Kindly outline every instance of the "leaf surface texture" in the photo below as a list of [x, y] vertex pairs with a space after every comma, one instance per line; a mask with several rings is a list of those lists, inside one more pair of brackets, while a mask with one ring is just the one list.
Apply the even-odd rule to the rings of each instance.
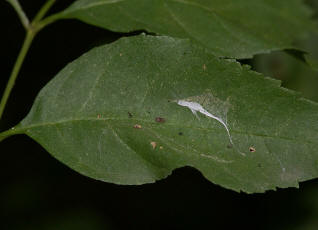
[[26, 134], [38, 142], [55, 157], [80, 173], [99, 180], [121, 184], [139, 184], [150, 183], [168, 176], [174, 169], [186, 166], [196, 167], [210, 181], [230, 189], [251, 193], [264, 191], [278, 187], [298, 186], [298, 182], [317, 177], [318, 157], [318, 107], [316, 103], [301, 98], [295, 93], [280, 87], [280, 82], [263, 76], [232, 60], [220, 60], [190, 41], [162, 36], [157, 37], [141, 35], [136, 37], [123, 38], [114, 43], [95, 48], [68, 65], [46, 86], [41, 90], [28, 116], [17, 126], [13, 132]]
[[235, 58], [251, 58], [254, 54], [266, 53], [276, 50], [300, 48], [293, 43], [298, 39], [306, 35], [308, 31], [313, 30], [313, 22], [309, 19], [311, 14], [301, 0], [188, 0], [78, 0], [58, 16], [65, 18], [76, 18], [90, 24], [114, 31], [121, 32], [129, 32], [139, 30], [143, 30], [159, 34], [182, 38], [188, 38], [205, 47], [216, 56]]

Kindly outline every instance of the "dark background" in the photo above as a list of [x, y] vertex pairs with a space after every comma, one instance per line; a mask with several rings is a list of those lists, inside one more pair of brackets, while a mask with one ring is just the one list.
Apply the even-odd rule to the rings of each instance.
[[[271, 229], [303, 229], [314, 230], [318, 229], [318, 179], [299, 184], [300, 188], [282, 189], [254, 195], [240, 194], [220, 187], [208, 181], [196, 170], [192, 168], [179, 169], [166, 179], [154, 183], [141, 186], [122, 186], [96, 181], [78, 174], [53, 158], [38, 144], [26, 136], [21, 135], [11, 137], [0, 144], [0, 229], [59, 229], [76, 230], [87, 229], [95, 230], [104, 229]], [[0, 128], [4, 130], [15, 125], [26, 116], [39, 90], [60, 70], [68, 63], [93, 47], [131, 34], [113, 33], [73, 20], [56, 22], [39, 33], [29, 52], [7, 106]], [[275, 52], [269, 55], [260, 55], [251, 60], [242, 60], [242, 63], [253, 65], [253, 69], [282, 80], [283, 86], [302, 92], [305, 97], [318, 101], [318, 73], [312, 70], [296, 56], [289, 55], [285, 52]], [[4, 89], [9, 75], [24, 37], [24, 31], [14, 11], [6, 1], [0, 1], [0, 39], [0, 94]], [[45, 1], [33, 0], [31, 1], [21, 1], [26, 12], [31, 18]], [[312, 36], [301, 44], [318, 54], [317, 37]], [[58, 1], [51, 12], [62, 10], [73, 1], [69, 0]], [[310, 3], [317, 7], [315, 0]]]

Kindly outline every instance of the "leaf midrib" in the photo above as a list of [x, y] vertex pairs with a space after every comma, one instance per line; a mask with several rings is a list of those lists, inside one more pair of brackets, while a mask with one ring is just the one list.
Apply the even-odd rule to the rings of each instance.
[[[38, 127], [47, 126], [53, 126], [65, 123], [81, 122], [86, 121], [95, 121], [93, 122], [100, 121], [135, 121], [142, 125], [142, 123], [155, 124], [159, 124], [155, 122], [147, 120], [132, 118], [115, 118], [111, 117], [107, 118], [97, 118], [94, 117], [90, 118], [77, 118], [52, 122], [39, 123], [37, 124], [26, 126], [23, 127], [23, 123], [17, 126], [12, 130], [12, 134], [19, 134], [23, 133], [27, 134], [29, 129], [38, 128]], [[237, 130], [230, 129], [230, 132], [233, 133], [253, 136], [267, 138], [274, 138], [274, 139], [278, 138], [287, 141], [297, 142], [301, 143], [312, 144], [317, 144], [314, 142], [303, 139], [286, 137], [287, 136], [273, 136], [264, 134], [254, 133], [249, 133]], [[171, 123], [165, 122], [167, 123], [161, 125], [165, 125], [174, 126], [176, 127], [192, 129], [208, 131], [219, 131], [224, 129], [209, 128], [205, 128], [201, 127], [180, 125], [176, 123]]]

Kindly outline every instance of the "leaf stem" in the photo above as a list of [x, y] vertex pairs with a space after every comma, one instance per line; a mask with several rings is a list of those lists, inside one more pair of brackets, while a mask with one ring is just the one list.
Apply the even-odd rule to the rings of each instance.
[[7, 102], [14, 85], [17, 77], [21, 68], [23, 62], [27, 53], [34, 38], [35, 34], [34, 32], [29, 30], [27, 33], [25, 38], [21, 49], [19, 54], [12, 71], [6, 87], [1, 100], [0, 105], [0, 120], [2, 116]]
[[60, 19], [61, 19], [61, 15], [64, 13], [62, 12], [58, 13], [57, 13], [49, 16], [45, 18], [37, 23], [37, 28], [38, 26], [39, 30], [45, 27], [50, 24], [51, 24], [56, 21]]
[[28, 18], [22, 9], [22, 8], [19, 2], [17, 1], [19, 0], [7, 0], [12, 6], [15, 10], [18, 15], [23, 26], [26, 30], [28, 30], [30, 25], [29, 19]]
[[36, 35], [46, 24], [41, 23], [40, 19], [41, 20], [49, 10], [55, 2], [57, 0], [48, 0], [41, 8], [35, 17], [31, 24], [28, 19], [21, 7], [18, 0], [6, 0], [11, 4], [18, 14], [21, 20], [21, 21], [27, 32], [23, 44], [16, 61], [7, 84], [4, 92], [0, 102], [0, 120], [1, 120], [4, 110], [10, 95], [15, 83], [17, 77], [20, 71], [23, 62], [30, 47], [33, 40]]
[[36, 15], [34, 19], [33, 20], [32, 24], [39, 22], [43, 18], [53, 5], [56, 1], [57, 0], [48, 0], [42, 7]]
[[16, 127], [12, 128], [6, 131], [0, 133], [0, 142], [1, 142], [5, 139], [13, 135], [18, 134], [23, 134], [23, 132], [17, 130], [14, 128]]

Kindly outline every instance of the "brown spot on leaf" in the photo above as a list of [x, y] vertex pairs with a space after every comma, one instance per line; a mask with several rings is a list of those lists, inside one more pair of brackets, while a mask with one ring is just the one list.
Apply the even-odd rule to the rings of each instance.
[[162, 150], [163, 148], [163, 146], [158, 147]]
[[141, 125], [137, 124], [133, 126], [135, 127], [133, 128], [137, 129], [141, 129], [143, 127]]
[[122, 56], [122, 53], [120, 53], [120, 56]]
[[206, 64], [203, 65], [203, 70], [205, 71], [207, 67], [206, 68]]
[[254, 147], [250, 147], [249, 150], [251, 152], [256, 152], [256, 149]]
[[99, 115], [98, 113], [97, 118], [100, 119], [101, 117], [100, 113]]
[[153, 149], [155, 149], [157, 145], [157, 144], [158, 143], [154, 142], [149, 143], [151, 144]]
[[165, 122], [165, 118], [157, 117], [155, 119], [156, 122], [163, 123]]

